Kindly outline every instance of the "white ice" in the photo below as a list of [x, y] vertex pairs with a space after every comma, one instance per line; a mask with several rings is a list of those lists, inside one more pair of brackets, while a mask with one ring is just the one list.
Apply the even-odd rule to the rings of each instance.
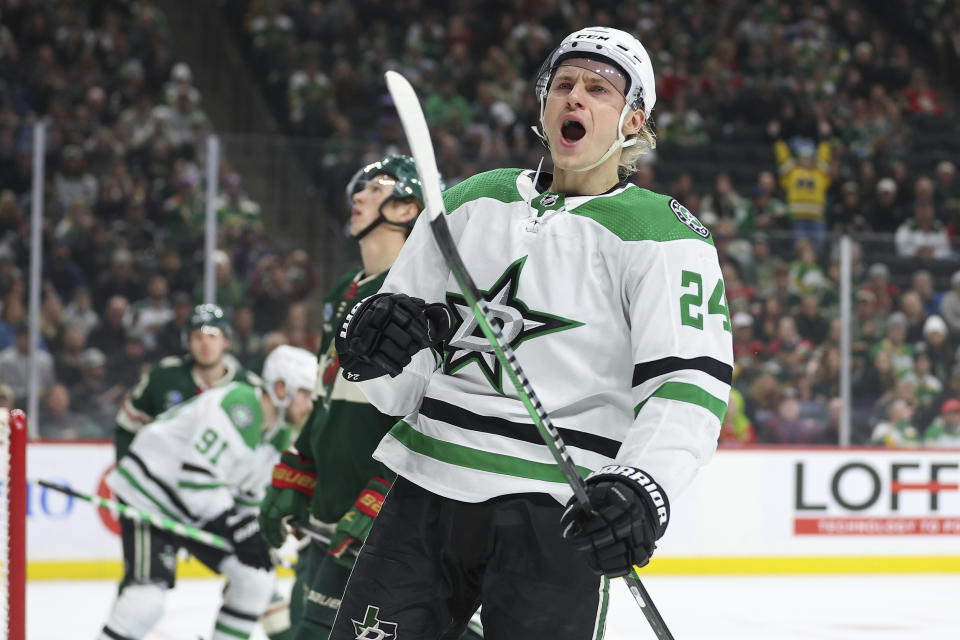
[[[856, 576], [703, 576], [685, 577], [649, 576], [643, 582], [677, 640], [960, 640], [960, 575], [860, 575]], [[115, 581], [38, 581], [27, 584], [27, 640], [93, 640], [107, 615], [117, 588]], [[168, 595], [165, 616], [146, 640], [193, 640], [210, 637], [222, 584], [216, 580], [180, 580], [175, 590]], [[612, 595], [607, 640], [642, 640], [655, 638], [622, 581], [617, 580]], [[258, 630], [253, 639], [264, 640], [265, 636]]]

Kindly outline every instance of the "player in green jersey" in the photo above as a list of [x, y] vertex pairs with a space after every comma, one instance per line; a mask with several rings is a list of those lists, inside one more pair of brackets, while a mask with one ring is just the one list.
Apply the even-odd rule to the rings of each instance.
[[145, 374], [126, 397], [117, 415], [115, 441], [117, 461], [125, 455], [136, 433], [162, 412], [208, 389], [223, 386], [233, 381], [245, 382], [258, 387], [261, 383], [259, 376], [242, 368], [227, 352], [230, 345], [231, 328], [222, 309], [215, 304], [201, 304], [194, 308], [186, 324], [189, 353], [182, 357], [173, 356], [162, 359]]
[[322, 373], [314, 410], [296, 442], [296, 450], [285, 453], [273, 473], [273, 481], [262, 505], [260, 518], [262, 534], [273, 546], [280, 547], [287, 534], [286, 520], [308, 521], [333, 538], [330, 546], [314, 542], [302, 554], [291, 599], [291, 630], [271, 633], [271, 639], [321, 640], [328, 635], [356, 554], [395, 475], [370, 455], [397, 419], [383, 414], [368, 403], [355, 384], [338, 375], [339, 363], [333, 344], [334, 333], [351, 307], [358, 301], [378, 291], [422, 207], [422, 192], [413, 159], [405, 156], [390, 156], [360, 169], [347, 186], [347, 198], [350, 209], [349, 233], [360, 245], [362, 266], [343, 274], [324, 297], [321, 347], [318, 355]]

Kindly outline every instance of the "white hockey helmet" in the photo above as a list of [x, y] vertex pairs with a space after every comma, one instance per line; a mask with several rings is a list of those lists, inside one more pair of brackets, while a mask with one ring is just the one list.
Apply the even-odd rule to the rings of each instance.
[[[542, 132], [546, 130], [543, 120], [546, 99], [552, 77], [557, 67], [562, 65], [563, 61], [575, 58], [582, 58], [598, 60], [611, 64], [623, 73], [628, 81], [624, 92], [625, 104], [621, 112], [617, 130], [619, 136], [600, 160], [577, 171], [586, 171], [605, 161], [617, 148], [630, 146], [636, 143], [637, 139], [626, 140], [621, 131], [628, 111], [642, 109], [648, 121], [656, 101], [656, 83], [650, 58], [640, 41], [630, 33], [609, 27], [588, 27], [568, 35], [543, 63], [537, 76], [535, 92], [540, 104], [540, 127]], [[546, 142], [545, 133], [534, 131]]]
[[[318, 361], [315, 355], [305, 349], [300, 348], [289, 345], [281, 345], [274, 348], [267, 356], [264, 363], [261, 376], [267, 393], [274, 405], [281, 409], [286, 409], [292, 400], [293, 393], [302, 388], [314, 391], [318, 376]], [[274, 387], [277, 380], [284, 381], [287, 391], [286, 397], [282, 401], [277, 398]]]

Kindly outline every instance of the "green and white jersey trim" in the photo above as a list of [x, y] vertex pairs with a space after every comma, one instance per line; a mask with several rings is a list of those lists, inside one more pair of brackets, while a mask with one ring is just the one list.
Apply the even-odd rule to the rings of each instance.
[[[553, 194], [532, 185], [533, 172], [508, 169], [476, 175], [444, 193], [449, 226], [467, 268], [486, 299], [582, 473], [613, 462], [645, 469], [674, 497], [712, 456], [728, 399], [732, 372], [732, 346], [729, 315], [717, 256], [709, 231], [677, 200], [624, 183], [596, 197]], [[440, 367], [431, 352], [420, 352], [398, 378], [385, 377], [359, 383], [367, 397], [385, 414], [407, 416], [381, 444], [374, 457], [430, 491], [462, 501], [481, 501], [502, 494], [534, 491], [550, 493], [563, 502], [571, 494], [525, 410], [482, 337], [424, 221], [419, 220], [381, 289], [449, 304], [456, 322]]]
[[255, 507], [259, 503], [269, 483], [272, 466], [278, 461], [282, 449], [289, 441], [288, 426], [277, 427], [264, 434], [260, 389], [240, 381], [209, 390], [167, 410], [136, 435], [128, 453], [108, 477], [107, 482], [117, 496], [132, 506], [191, 524], [201, 524], [235, 506]]

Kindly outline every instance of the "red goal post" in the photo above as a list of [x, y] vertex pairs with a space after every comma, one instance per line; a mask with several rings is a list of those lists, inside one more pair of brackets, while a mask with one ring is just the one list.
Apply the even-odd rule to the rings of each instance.
[[26, 539], [26, 459], [27, 421], [24, 411], [0, 409], [0, 499], [0, 542], [3, 552], [0, 561], [0, 584], [2, 588], [2, 603], [0, 607], [3, 623], [0, 629], [0, 640], [25, 640]]

